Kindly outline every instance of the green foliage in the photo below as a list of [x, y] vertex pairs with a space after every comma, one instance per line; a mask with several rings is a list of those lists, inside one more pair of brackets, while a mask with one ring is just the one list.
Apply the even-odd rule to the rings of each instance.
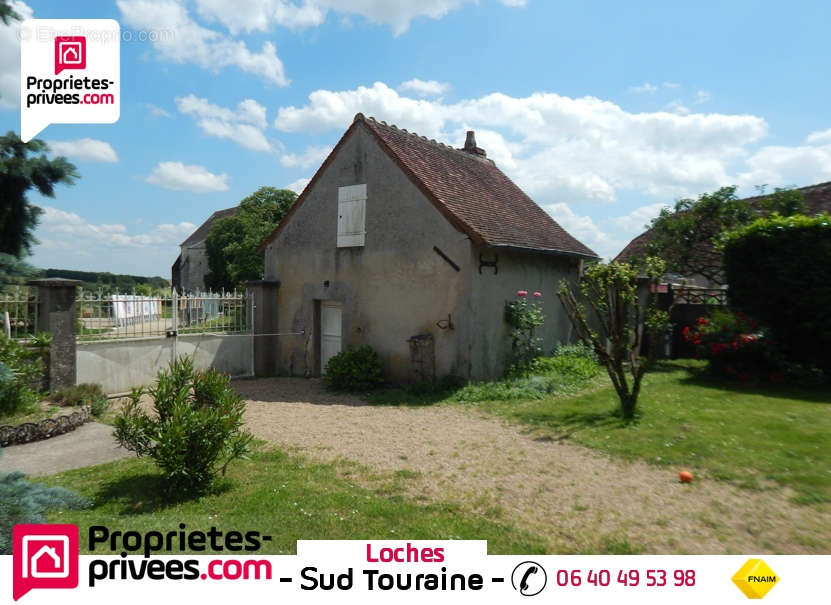
[[328, 362], [325, 369], [324, 380], [327, 386], [333, 390], [354, 391], [368, 391], [376, 388], [383, 384], [381, 361], [376, 352], [368, 344], [355, 348], [351, 347], [333, 356]]
[[39, 398], [38, 394], [33, 386], [40, 384], [44, 370], [44, 363], [41, 355], [38, 350], [25, 346], [14, 340], [0, 335], [0, 364], [6, 368], [0, 381], [0, 416], [7, 416], [24, 411], [36, 404]]
[[771, 340], [788, 361], [806, 364], [815, 364], [828, 374], [831, 370], [831, 240], [831, 216], [826, 213], [812, 217], [799, 215], [788, 217], [775, 215], [758, 220], [747, 226], [726, 233], [722, 239], [726, 274], [730, 284], [728, 293], [733, 306], [758, 320], [769, 329]]
[[712, 193], [701, 194], [697, 199], [681, 199], [671, 208], [663, 208], [658, 216], [650, 224], [650, 236], [647, 245], [647, 254], [661, 258], [666, 262], [668, 271], [688, 276], [701, 275], [718, 284], [726, 283], [722, 265], [722, 255], [717, 245], [720, 235], [725, 231], [748, 223], [762, 214], [778, 213], [786, 216], [801, 211], [804, 207], [803, 195], [797, 190], [779, 188], [760, 199], [754, 208], [747, 200], [737, 199], [735, 186], [722, 188]]
[[450, 400], [466, 402], [536, 400], [555, 395], [577, 392], [600, 373], [601, 369], [593, 359], [582, 352], [575, 354], [565, 352], [554, 357], [537, 358], [527, 372], [523, 375], [512, 375], [498, 381], [468, 384], [451, 395]]
[[0, 138], [0, 227], [0, 252], [19, 258], [31, 252], [31, 247], [36, 241], [33, 235], [42, 209], [29, 203], [27, 196], [28, 191], [34, 189], [41, 195], [54, 198], [54, 186], [60, 183], [71, 184], [78, 178], [75, 166], [62, 157], [51, 158], [47, 156], [48, 147], [45, 142], [37, 139], [24, 143], [16, 133], [10, 131]]
[[12, 553], [11, 545], [12, 529], [17, 524], [38, 524], [46, 522], [45, 512], [63, 509], [83, 509], [91, 506], [90, 501], [74, 492], [61, 487], [49, 487], [27, 481], [24, 474], [20, 472], [0, 473], [0, 555], [8, 555]]
[[533, 293], [534, 301], [529, 303], [527, 290], [520, 290], [516, 293], [517, 299], [508, 304], [505, 309], [505, 321], [510, 325], [511, 350], [509, 364], [507, 373], [511, 375], [519, 375], [529, 371], [535, 359], [542, 354], [542, 339], [535, 337], [535, 330], [544, 324], [544, 315], [540, 301], [541, 295], [538, 291]]
[[171, 499], [201, 494], [211, 486], [220, 473], [224, 475], [229, 462], [239, 458], [245, 458], [250, 450], [252, 435], [242, 430], [245, 403], [230, 386], [230, 379], [212, 369], [202, 372], [195, 372], [191, 358], [183, 357], [170, 364], [169, 369], [159, 372], [156, 385], [148, 391], [154, 403], [150, 416], [140, 405], [143, 389], [134, 389], [127, 404], [116, 420], [115, 437], [122, 446], [141, 456], [150, 456], [163, 472], [165, 497]]
[[573, 343], [561, 343], [556, 346], [552, 353], [552, 357], [584, 357], [591, 360], [596, 364], [600, 364], [600, 360], [592, 347], [587, 345], [581, 341]]
[[62, 406], [89, 406], [93, 416], [100, 416], [105, 412], [108, 406], [108, 399], [102, 388], [99, 384], [89, 383], [82, 383], [77, 385], [63, 388], [50, 396], [50, 400]]
[[[609, 264], [598, 263], [588, 267], [579, 282], [580, 294], [593, 310], [593, 320], [600, 328], [599, 332], [594, 330], [583, 305], [566, 279], [561, 282], [558, 295], [581, 341], [592, 349], [606, 369], [619, 397], [623, 418], [633, 418], [644, 374], [652, 362], [657, 343], [669, 324], [669, 311], [657, 309], [657, 298], [650, 287], [644, 309], [638, 294], [638, 282], [639, 270], [633, 265], [613, 262]], [[655, 283], [665, 273], [666, 265], [660, 258], [648, 257], [644, 266], [650, 283]], [[640, 355], [644, 326], [649, 339], [648, 356], [644, 358]]]
[[7, 0], [0, 0], [0, 21], [2, 21], [4, 25], [8, 25], [12, 20], [20, 20], [20, 15], [16, 13], [12, 7]]
[[209, 272], [205, 279], [205, 287], [215, 290], [242, 288], [247, 281], [263, 279], [263, 257], [257, 252], [257, 248], [276, 226], [290, 208], [297, 196], [293, 191], [271, 187], [262, 187], [241, 201], [235, 215], [221, 218], [214, 223], [206, 242]]

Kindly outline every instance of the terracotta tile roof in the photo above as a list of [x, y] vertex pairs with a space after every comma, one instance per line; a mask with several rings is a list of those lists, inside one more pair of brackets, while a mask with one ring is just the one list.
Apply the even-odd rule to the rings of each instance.
[[[464, 149], [456, 149], [358, 113], [341, 143], [355, 127], [363, 126], [375, 136], [381, 146], [449, 221], [478, 244], [574, 254], [594, 258], [597, 254], [568, 233], [500, 170], [475, 144], [471, 134]], [[301, 204], [306, 191], [296, 200], [294, 208]], [[321, 168], [334, 156], [339, 147], [340, 142]], [[279, 225], [261, 247], [279, 232]], [[316, 181], [316, 174], [305, 191]], [[281, 224], [291, 216], [290, 211]]]
[[180, 244], [182, 246], [191, 246], [199, 243], [203, 241], [208, 237], [211, 228], [213, 224], [217, 219], [232, 215], [236, 212], [237, 206], [225, 209], [214, 212], [211, 216], [190, 235], [185, 241]]
[[[806, 214], [812, 215], [824, 212], [831, 213], [831, 181], [796, 189], [803, 194]], [[650, 231], [647, 230], [630, 241], [614, 260], [620, 262], [626, 262], [635, 257], [642, 256], [646, 253], [646, 247], [650, 238]], [[751, 204], [756, 206], [767, 196], [755, 196], [744, 199]]]

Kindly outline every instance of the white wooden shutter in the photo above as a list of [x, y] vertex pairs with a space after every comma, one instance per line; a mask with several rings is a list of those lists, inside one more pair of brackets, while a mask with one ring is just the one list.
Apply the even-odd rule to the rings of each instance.
[[341, 187], [338, 191], [338, 224], [337, 247], [347, 247], [364, 246], [365, 240], [365, 206], [367, 197], [365, 184]]

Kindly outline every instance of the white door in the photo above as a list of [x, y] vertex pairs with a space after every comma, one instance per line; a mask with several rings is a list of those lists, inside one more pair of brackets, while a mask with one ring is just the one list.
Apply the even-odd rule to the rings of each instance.
[[329, 359], [341, 351], [342, 343], [342, 312], [341, 303], [330, 301], [322, 301], [321, 304], [321, 372], [325, 374], [326, 365]]

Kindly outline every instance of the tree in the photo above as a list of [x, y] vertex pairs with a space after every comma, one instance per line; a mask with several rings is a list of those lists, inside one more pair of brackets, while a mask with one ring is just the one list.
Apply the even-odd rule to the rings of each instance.
[[9, 3], [5, 0], [0, 0], [0, 21], [2, 21], [4, 25], [8, 25], [11, 20], [20, 20], [20, 16], [15, 12]]
[[[579, 280], [579, 292], [593, 310], [593, 319], [587, 316], [583, 302], [579, 300], [570, 283], [563, 279], [558, 295], [581, 341], [593, 349], [601, 363], [605, 366], [620, 401], [623, 418], [629, 420], [634, 416], [643, 376], [653, 361], [659, 338], [663, 335], [669, 324], [669, 311], [657, 309], [657, 297], [650, 286], [645, 305], [638, 296], [638, 268], [630, 264], [614, 262], [610, 264], [599, 263], [589, 266]], [[650, 256], [645, 263], [650, 284], [656, 284], [667, 269], [663, 260]], [[645, 328], [648, 352], [645, 357], [640, 354]], [[593, 329], [592, 323], [599, 325], [599, 332]]]
[[[725, 283], [721, 253], [716, 244], [720, 235], [726, 230], [749, 223], [760, 215], [777, 212], [783, 215], [790, 215], [801, 211], [804, 203], [801, 193], [791, 189], [776, 189], [773, 194], [761, 197], [754, 206], [747, 200], [737, 198], [735, 186], [722, 188], [712, 193], [704, 193], [696, 199], [681, 199], [671, 208], [663, 208], [658, 217], [651, 222], [647, 254], [664, 259], [670, 272], [686, 275], [701, 275], [715, 283], [721, 285]], [[764, 193], [764, 186], [759, 189]]]
[[263, 279], [263, 258], [257, 251], [257, 247], [277, 225], [294, 202], [297, 196], [292, 190], [263, 187], [241, 201], [235, 214], [216, 220], [206, 241], [206, 248], [209, 271], [205, 279], [205, 286], [214, 290], [231, 290], [244, 285], [246, 281]]
[[75, 166], [62, 157], [48, 158], [46, 154], [48, 147], [42, 140], [34, 139], [24, 144], [16, 133], [10, 131], [0, 139], [0, 252], [19, 258], [30, 253], [32, 245], [36, 243], [33, 233], [42, 209], [28, 202], [26, 193], [33, 188], [43, 196], [54, 197], [54, 188], [57, 183], [72, 184], [78, 177]]

